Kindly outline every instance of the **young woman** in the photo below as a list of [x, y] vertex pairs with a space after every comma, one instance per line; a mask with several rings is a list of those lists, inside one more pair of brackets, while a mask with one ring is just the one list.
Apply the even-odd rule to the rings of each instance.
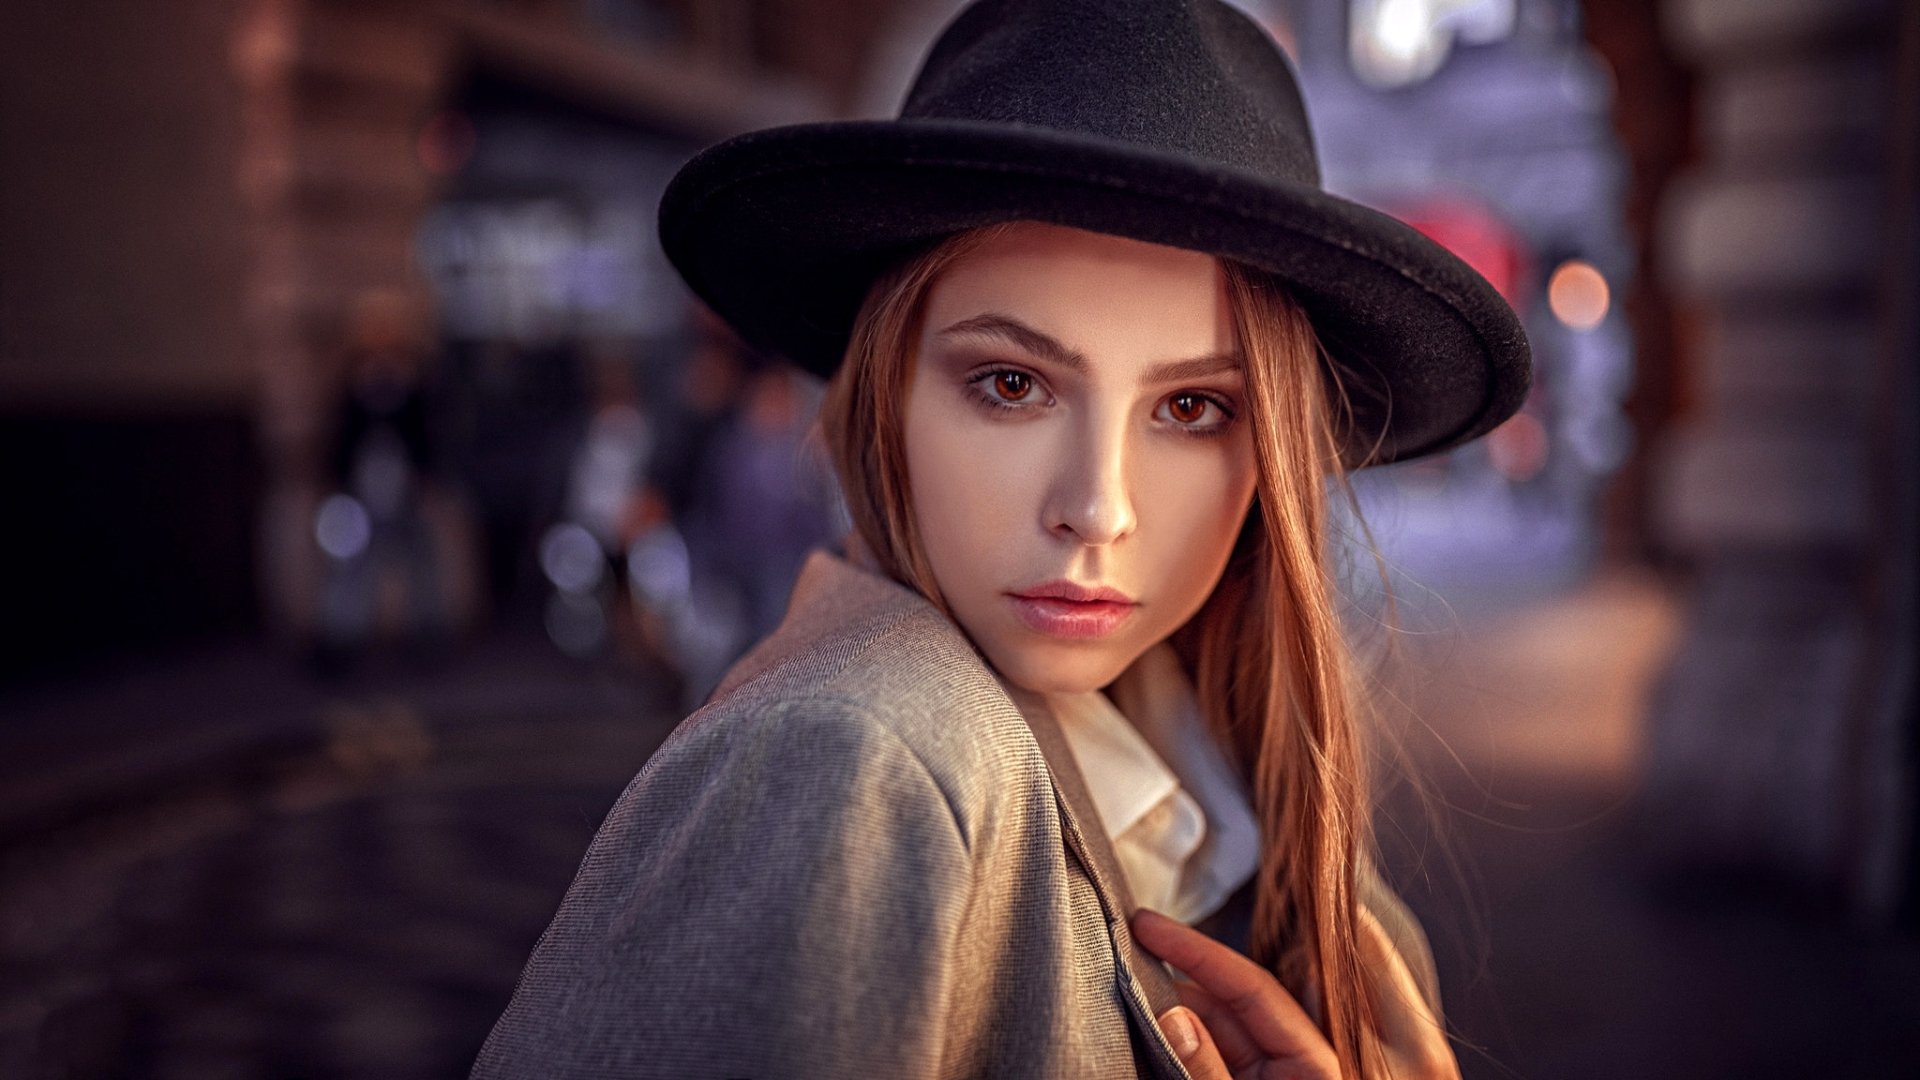
[[855, 525], [841, 550], [810, 557], [783, 622], [657, 752], [612, 810], [477, 1063], [475, 1076], [1435, 1077], [1455, 1075], [1423, 935], [1371, 868], [1364, 740], [1324, 549], [1327, 489], [1349, 468], [1440, 450], [1482, 434], [1517, 409], [1528, 383], [1528, 350], [1512, 312], [1474, 272], [1399, 223], [1323, 193], [1292, 72], [1267, 35], [1219, 0], [983, 0], [960, 15], [935, 44], [899, 120], [780, 128], [721, 143], [685, 167], [662, 203], [662, 242], [696, 292], [748, 338], [831, 378], [822, 424]]

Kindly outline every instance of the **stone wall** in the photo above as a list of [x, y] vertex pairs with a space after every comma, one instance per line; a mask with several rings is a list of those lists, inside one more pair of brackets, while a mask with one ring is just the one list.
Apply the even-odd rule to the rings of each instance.
[[200, 411], [243, 406], [249, 386], [240, 297], [247, 264], [238, 186], [231, 165], [243, 133], [227, 57], [238, 3], [124, 4], [101, 0], [62, 3], [32, 0], [8, 5], [0, 42], [0, 399], [8, 414], [84, 411], [97, 416], [134, 407]]

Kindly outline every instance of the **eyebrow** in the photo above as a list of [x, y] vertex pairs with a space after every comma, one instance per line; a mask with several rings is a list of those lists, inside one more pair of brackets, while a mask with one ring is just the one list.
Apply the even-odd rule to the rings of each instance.
[[[939, 331], [936, 337], [961, 336], [993, 337], [1012, 344], [1037, 357], [1083, 375], [1090, 370], [1091, 364], [1086, 356], [1049, 335], [1007, 315], [989, 312], [959, 321]], [[1146, 382], [1169, 382], [1240, 371], [1243, 365], [1239, 354], [1230, 352], [1217, 352], [1188, 359], [1171, 361], [1156, 365], [1147, 371]]]

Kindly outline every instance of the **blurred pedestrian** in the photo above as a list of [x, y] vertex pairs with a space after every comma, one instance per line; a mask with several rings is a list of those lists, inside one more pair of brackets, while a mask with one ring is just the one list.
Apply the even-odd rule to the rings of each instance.
[[807, 551], [832, 539], [842, 521], [829, 469], [813, 436], [819, 395], [802, 376], [747, 347], [709, 312], [696, 318], [700, 333], [681, 382], [678, 407], [666, 411], [652, 481], [667, 509], [667, 517], [636, 545], [629, 559], [638, 586], [644, 578], [663, 618], [663, 645], [683, 679], [689, 706], [698, 705], [745, 649], [776, 626]]
[[632, 588], [630, 563], [637, 545], [654, 529], [669, 528], [665, 504], [648, 480], [657, 442], [653, 421], [644, 408], [629, 360], [605, 350], [593, 363], [588, 415], [571, 458], [559, 520], [547, 529], [540, 546], [540, 562], [552, 590], [547, 602], [546, 623], [550, 638], [563, 650], [581, 657], [595, 655], [611, 642], [635, 657], [664, 651], [662, 617], [671, 614], [651, 610], [647, 590]]
[[348, 314], [343, 352], [344, 385], [335, 417], [329, 473], [331, 492], [320, 504], [315, 533], [328, 560], [319, 611], [320, 646], [326, 659], [339, 659], [366, 646], [376, 635], [384, 596], [394, 590], [401, 594], [398, 634], [418, 644], [437, 644], [448, 635], [451, 621], [435, 531], [427, 509], [428, 492], [437, 472], [427, 384], [430, 355], [422, 319], [406, 295], [375, 289], [356, 298]]
[[748, 378], [743, 403], [715, 439], [699, 473], [703, 478], [702, 497], [689, 508], [686, 530], [704, 570], [732, 583], [743, 603], [740, 649], [775, 629], [807, 551], [833, 538], [834, 506], [823, 461], [809, 453], [807, 441], [816, 410], [792, 371], [781, 367], [762, 369]]

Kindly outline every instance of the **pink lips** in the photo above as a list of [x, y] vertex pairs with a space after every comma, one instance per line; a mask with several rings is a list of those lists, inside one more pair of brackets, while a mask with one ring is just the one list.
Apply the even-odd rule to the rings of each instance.
[[1062, 579], [1025, 588], [1008, 594], [1021, 621], [1036, 632], [1067, 639], [1088, 639], [1102, 637], [1117, 629], [1139, 605], [1125, 594], [1111, 588], [1082, 586]]

